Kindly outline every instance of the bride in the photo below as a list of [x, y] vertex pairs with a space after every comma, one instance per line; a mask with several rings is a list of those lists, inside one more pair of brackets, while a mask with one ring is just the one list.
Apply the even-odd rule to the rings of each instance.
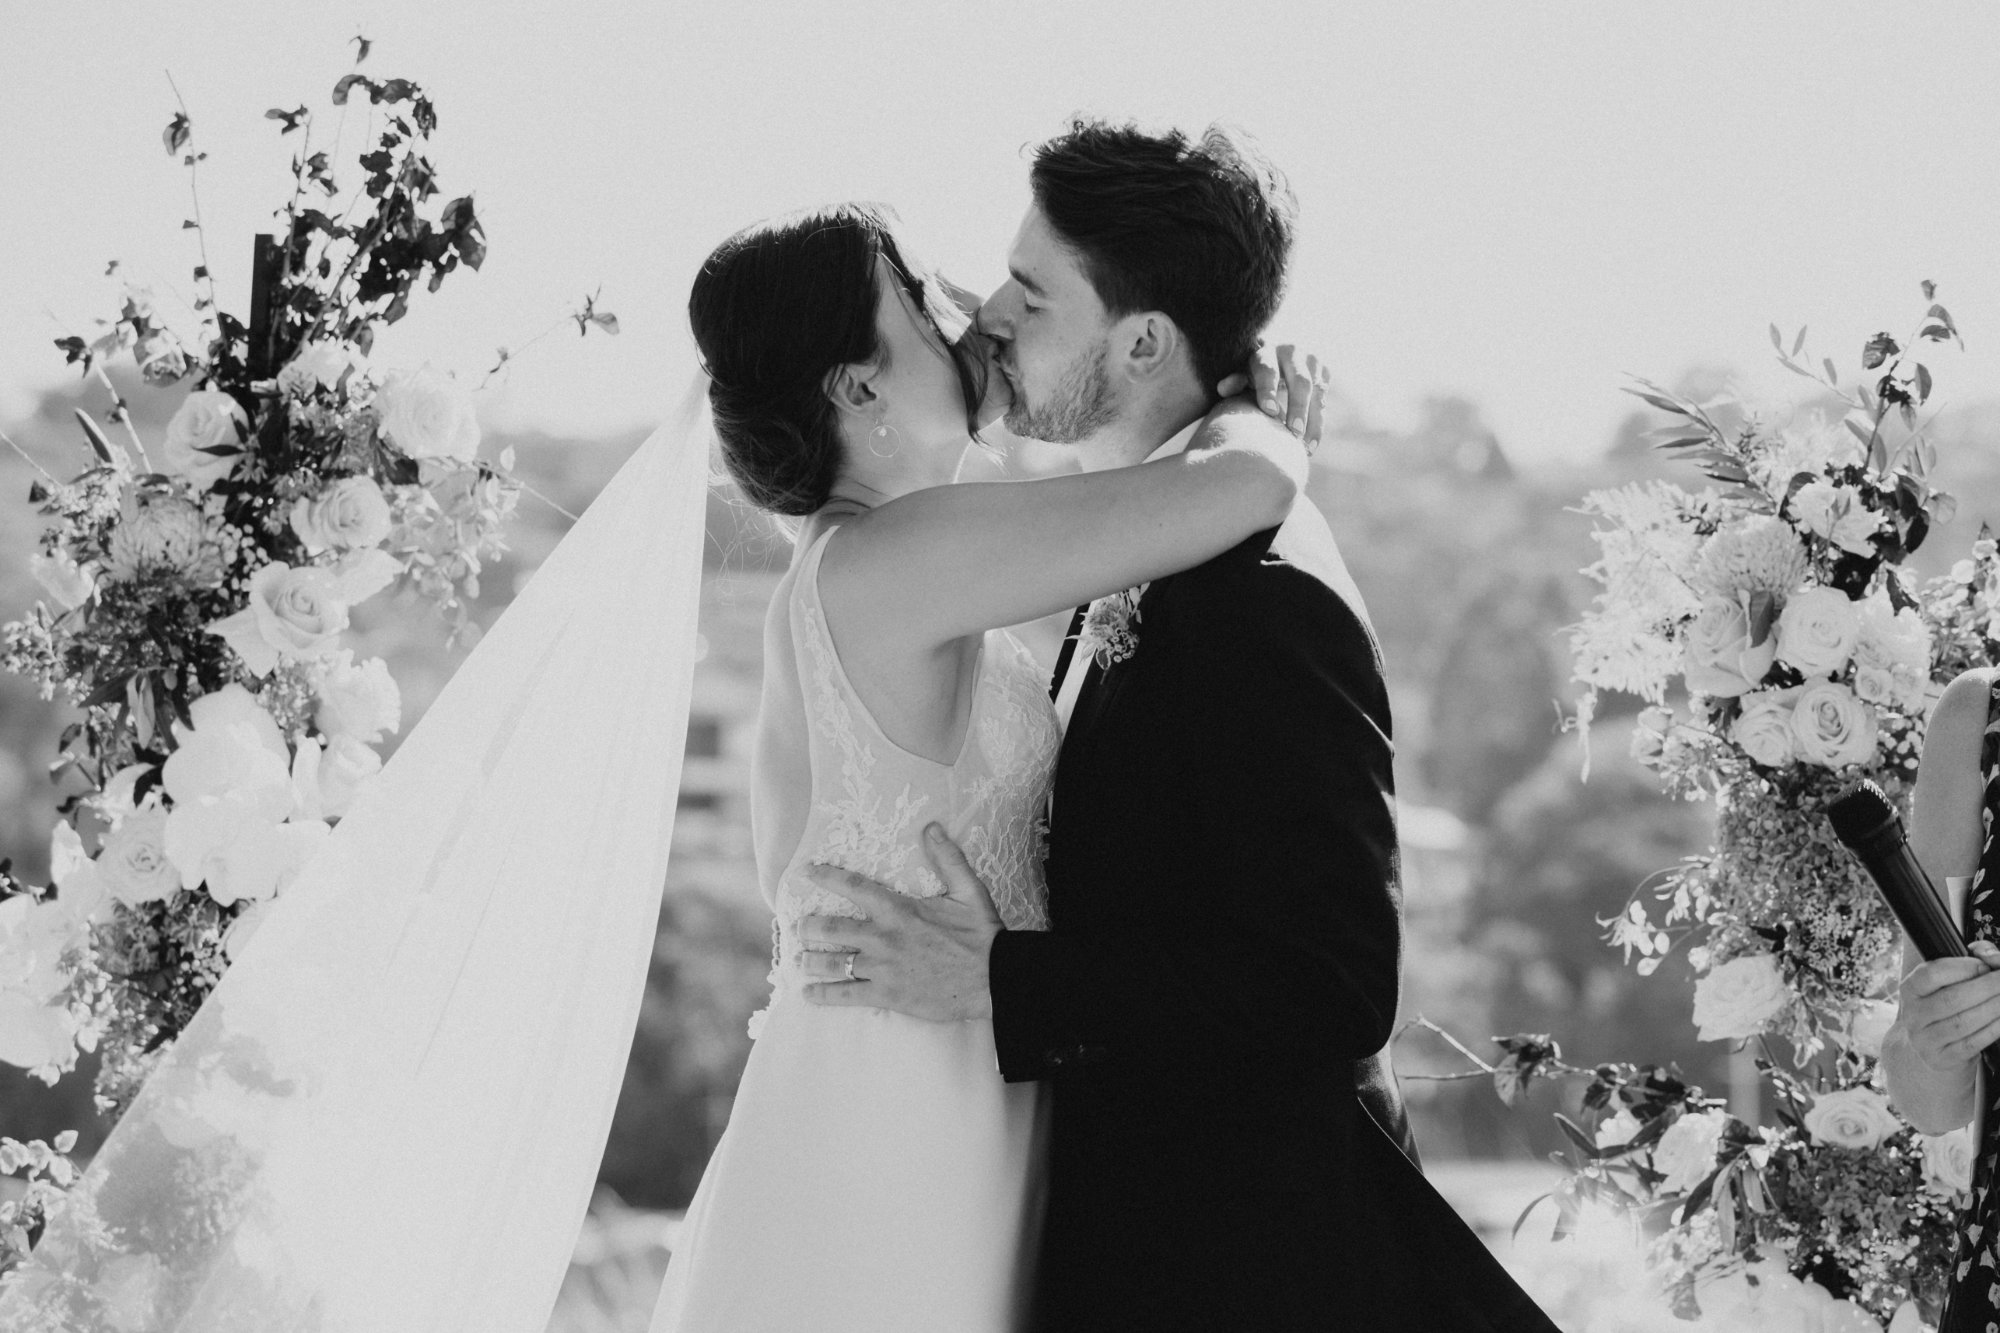
[[[1005, 394], [948, 293], [901, 245], [883, 213], [852, 204], [754, 225], [716, 249], [694, 283], [689, 310], [726, 466], [758, 506], [799, 520], [794, 557], [769, 609], [751, 813], [761, 888], [776, 915], [772, 1002], [752, 1023], [756, 1041], [728, 1123], [679, 1234], [652, 1330], [899, 1330], [964, 1333], [1014, 1327], [1036, 1208], [1037, 1085], [1002, 1083], [989, 1022], [931, 1023], [880, 1010], [812, 1007], [801, 999], [800, 916], [855, 909], [815, 888], [802, 873], [813, 862], [837, 863], [923, 897], [943, 891], [917, 844], [922, 826], [938, 819], [970, 856], [1011, 929], [1045, 927], [1041, 821], [1060, 739], [1044, 670], [1006, 628], [1202, 563], [1285, 518], [1304, 476], [1304, 449], [1246, 402], [1225, 401], [1205, 419], [1186, 453], [1128, 468], [1013, 484], [953, 484], [981, 400]], [[1052, 410], [1086, 410], [1096, 384], [1072, 383]]]

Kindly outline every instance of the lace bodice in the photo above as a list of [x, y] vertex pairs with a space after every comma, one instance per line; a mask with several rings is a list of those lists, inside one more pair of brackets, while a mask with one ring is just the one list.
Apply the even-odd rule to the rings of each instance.
[[766, 635], [766, 678], [755, 791], [760, 874], [777, 918], [773, 984], [783, 990], [798, 985], [796, 923], [804, 914], [861, 915], [848, 902], [812, 885], [800, 871], [820, 860], [876, 878], [914, 897], [934, 896], [944, 889], [919, 845], [922, 828], [934, 819], [943, 824], [989, 887], [1003, 921], [1011, 928], [1040, 929], [1047, 924], [1043, 872], [1047, 798], [1060, 739], [1042, 670], [1019, 642], [1005, 631], [989, 631], [982, 646], [963, 748], [951, 765], [913, 754], [887, 738], [851, 685], [836, 652], [819, 595], [818, 572], [831, 530], [810, 541], [776, 591]]

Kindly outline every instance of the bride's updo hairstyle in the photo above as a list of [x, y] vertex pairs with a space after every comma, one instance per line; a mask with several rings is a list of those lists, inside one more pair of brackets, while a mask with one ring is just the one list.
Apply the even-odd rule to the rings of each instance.
[[753, 225], [725, 240], [709, 257], [694, 281], [689, 300], [690, 325], [710, 382], [709, 398], [725, 464], [748, 499], [763, 510], [792, 517], [812, 514], [827, 502], [843, 461], [839, 414], [828, 394], [828, 378], [843, 365], [877, 363], [886, 352], [878, 337], [876, 260], [885, 259], [951, 351], [968, 407], [968, 429], [984, 390], [983, 365], [958, 344], [967, 321], [925, 271], [913, 267], [896, 241], [891, 215], [875, 205], [844, 204], [790, 214]]

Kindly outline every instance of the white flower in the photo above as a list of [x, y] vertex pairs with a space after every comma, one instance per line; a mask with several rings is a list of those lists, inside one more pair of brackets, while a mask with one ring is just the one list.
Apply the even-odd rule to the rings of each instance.
[[1804, 1127], [1816, 1142], [1851, 1149], [1872, 1149], [1901, 1128], [1884, 1094], [1867, 1087], [1858, 1086], [1822, 1093], [1803, 1117]]
[[183, 887], [179, 870], [165, 854], [166, 810], [151, 804], [124, 819], [106, 839], [95, 864], [110, 894], [129, 906], [165, 899]]
[[1709, 597], [1686, 630], [1684, 672], [1689, 691], [1716, 697], [1737, 697], [1754, 688], [1772, 667], [1776, 646], [1771, 636], [1767, 605], [1753, 604], [1750, 594], [1738, 594], [1734, 599], [1717, 596]]
[[354, 354], [347, 344], [334, 340], [319, 340], [303, 346], [279, 373], [277, 383], [280, 391], [298, 397], [306, 397], [316, 388], [335, 390], [354, 364]]
[[321, 844], [330, 829], [316, 818], [274, 823], [242, 797], [231, 796], [173, 809], [167, 827], [167, 847], [188, 884], [204, 883], [210, 896], [225, 907], [241, 900], [262, 900], [274, 896], [290, 881]]
[[323, 752], [318, 742], [309, 739], [301, 742], [293, 764], [292, 779], [300, 810], [312, 818], [337, 818], [349, 812], [363, 788], [382, 768], [381, 758], [371, 747], [352, 736], [342, 735], [332, 737]]
[[1735, 958], [1712, 968], [1695, 982], [1693, 1013], [1700, 1040], [1735, 1040], [1756, 1035], [1789, 1004], [1791, 996], [1774, 955], [1759, 953]]
[[[1932, 649], [1931, 636], [1921, 617], [1913, 609], [1895, 610], [1888, 598], [1879, 594], [1862, 603], [1859, 616], [1859, 632], [1854, 651], [1857, 694], [1870, 703], [1895, 703], [1910, 711], [1921, 707], [1929, 684]], [[1871, 681], [1866, 691], [1862, 686], [1864, 671]], [[1883, 697], [1871, 697], [1871, 691], [1879, 691]]]
[[1798, 698], [1792, 716], [1792, 731], [1799, 757], [1832, 768], [1868, 762], [1875, 756], [1879, 734], [1877, 714], [1845, 687], [1828, 681], [1806, 687]]
[[29, 1070], [67, 1062], [73, 1052], [79, 1025], [62, 1000], [69, 979], [60, 962], [64, 953], [82, 943], [85, 920], [72, 904], [60, 898], [38, 900], [23, 894], [0, 901], [0, 1060]]
[[357, 475], [341, 478], [311, 498], [300, 498], [291, 510], [291, 528], [314, 556], [329, 549], [363, 549], [378, 546], [389, 534], [392, 524], [391, 511], [379, 485], [370, 477]]
[[194, 701], [189, 707], [190, 726], [175, 725], [178, 746], [168, 758], [161, 774], [164, 788], [178, 806], [233, 794], [247, 794], [276, 821], [289, 812], [289, 753], [274, 719], [243, 686], [234, 683]]
[[1597, 1147], [1602, 1148], [1620, 1146], [1629, 1142], [1642, 1129], [1642, 1124], [1627, 1107], [1621, 1105], [1613, 1114], [1602, 1119], [1596, 1128], [1594, 1139]]
[[1915, 1300], [1905, 1300], [1895, 1311], [1887, 1328], [1887, 1333], [1936, 1333], [1935, 1329], [1923, 1319], [1921, 1308]]
[[1853, 554], [1870, 555], [1876, 551], [1872, 539], [1881, 527], [1881, 519], [1864, 504], [1858, 490], [1819, 478], [1801, 487], [1787, 504], [1795, 523]]
[[1860, 617], [1856, 605], [1844, 594], [1832, 588], [1816, 587], [1797, 592], [1787, 603], [1778, 617], [1777, 657], [1807, 677], [1832, 676], [1846, 664], [1852, 654], [1860, 633]]
[[1836, 1300], [1824, 1286], [1792, 1276], [1782, 1262], [1765, 1259], [1699, 1282], [1696, 1297], [1704, 1318], [1686, 1328], [1702, 1330], [1756, 1330], [1760, 1333], [1882, 1333], [1882, 1327], [1866, 1309], [1849, 1300]]
[[34, 578], [53, 599], [67, 611], [84, 604], [95, 591], [96, 577], [91, 567], [79, 564], [65, 551], [59, 549], [51, 555], [37, 554], [30, 557], [30, 569]]
[[400, 727], [401, 701], [398, 687], [382, 658], [372, 658], [356, 663], [350, 650], [344, 649], [327, 659], [319, 681], [318, 702], [313, 721], [329, 737], [347, 736], [370, 744], [379, 740], [384, 733], [395, 733]]
[[1712, 1110], [1701, 1112], [1685, 1112], [1669, 1126], [1652, 1149], [1653, 1168], [1666, 1177], [1660, 1188], [1664, 1194], [1685, 1192], [1701, 1182], [1714, 1168], [1721, 1137], [1727, 1122], [1726, 1113]]
[[161, 460], [163, 471], [186, 478], [197, 491], [206, 491], [233, 472], [242, 457], [242, 443], [247, 437], [250, 423], [233, 396], [218, 390], [195, 390], [185, 399], [166, 428]]
[[1697, 581], [1711, 593], [1733, 600], [1743, 593], [1767, 592], [1785, 598], [1807, 581], [1811, 570], [1803, 543], [1790, 525], [1769, 516], [1754, 516], [1717, 531], [1702, 548], [1697, 567]]
[[1799, 693], [1797, 686], [1785, 689], [1759, 691], [1743, 697], [1741, 714], [1731, 726], [1730, 739], [1757, 763], [1772, 767], [1780, 767], [1791, 762], [1795, 756], [1792, 722], [1793, 704]]
[[224, 571], [220, 551], [211, 543], [209, 526], [199, 507], [177, 494], [143, 493], [136, 490], [126, 492], [117, 525], [112, 529], [107, 546], [109, 573], [116, 578], [131, 579], [150, 573], [179, 573], [200, 584], [215, 583]]
[[1097, 599], [1092, 603], [1079, 633], [1076, 652], [1079, 657], [1094, 657], [1101, 671], [1133, 656], [1138, 646], [1139, 602], [1145, 588], [1141, 586]]
[[383, 436], [400, 451], [412, 459], [439, 458], [470, 462], [476, 455], [480, 434], [470, 396], [448, 377], [426, 365], [416, 372], [390, 371], [375, 398]]
[[339, 635], [348, 628], [348, 607], [332, 572], [314, 567], [294, 568], [278, 561], [258, 569], [251, 577], [248, 590], [249, 605], [245, 609], [209, 626], [209, 631], [223, 637], [255, 675], [267, 675], [287, 658], [323, 656], [333, 651]]
[[1974, 1148], [1970, 1125], [1941, 1135], [1921, 1135], [1926, 1181], [1926, 1185], [1935, 1192], [1949, 1195], [1966, 1193], [1971, 1189], [1974, 1159]]
[[1843, 1044], [1854, 1054], [1870, 1059], [1880, 1058], [1883, 1040], [1897, 1016], [1898, 1008], [1894, 1003], [1878, 1000], [1865, 1000], [1858, 1003], [1849, 1015]]

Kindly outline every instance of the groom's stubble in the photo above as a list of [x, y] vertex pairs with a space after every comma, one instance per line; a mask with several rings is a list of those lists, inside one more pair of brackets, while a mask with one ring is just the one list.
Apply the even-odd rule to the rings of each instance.
[[1113, 395], [1106, 350], [1101, 344], [1076, 359], [1064, 372], [1054, 389], [1042, 403], [1030, 403], [1018, 387], [1005, 416], [1005, 427], [1017, 436], [1058, 444], [1077, 444], [1088, 440], [1118, 419], [1118, 408]]

